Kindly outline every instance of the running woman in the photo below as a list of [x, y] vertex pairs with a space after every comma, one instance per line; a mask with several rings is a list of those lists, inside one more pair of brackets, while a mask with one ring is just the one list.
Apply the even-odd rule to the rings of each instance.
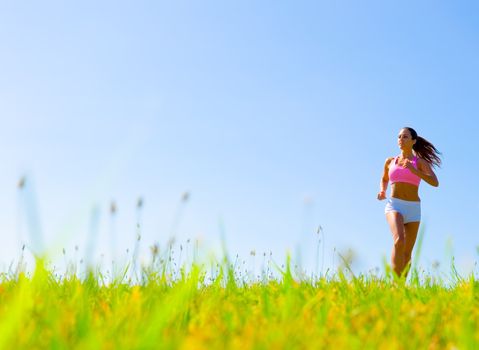
[[418, 195], [418, 189], [421, 179], [434, 187], [438, 187], [439, 182], [432, 168], [441, 165], [440, 152], [428, 141], [417, 135], [416, 131], [408, 126], [400, 130], [398, 137], [398, 145], [401, 151], [400, 155], [386, 159], [383, 174], [380, 185], [380, 191], [377, 196], [378, 201], [386, 199], [386, 191], [389, 180], [391, 184], [391, 194], [386, 204], [385, 211], [387, 221], [391, 231], [394, 243], [391, 256], [391, 264], [393, 269], [398, 276], [407, 276], [410, 264], [413, 248], [416, 240], [421, 218], [421, 210], [420, 199]]

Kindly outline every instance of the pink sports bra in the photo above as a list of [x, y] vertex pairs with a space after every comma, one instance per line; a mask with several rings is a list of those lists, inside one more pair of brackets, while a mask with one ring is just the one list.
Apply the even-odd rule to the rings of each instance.
[[[413, 184], [418, 187], [420, 182], [421, 178], [413, 173], [408, 169], [403, 167], [396, 164], [399, 156], [393, 159], [389, 166], [389, 177], [391, 184], [398, 182]], [[413, 165], [417, 170], [417, 158], [416, 155], [412, 161]]]

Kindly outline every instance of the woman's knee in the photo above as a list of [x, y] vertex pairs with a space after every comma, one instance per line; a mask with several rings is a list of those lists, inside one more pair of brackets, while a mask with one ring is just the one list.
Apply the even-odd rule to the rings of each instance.
[[405, 239], [404, 235], [396, 235], [394, 241], [394, 246], [396, 250], [404, 250], [405, 248]]

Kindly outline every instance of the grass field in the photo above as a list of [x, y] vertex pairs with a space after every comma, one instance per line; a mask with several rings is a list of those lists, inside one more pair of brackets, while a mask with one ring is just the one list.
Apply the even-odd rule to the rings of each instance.
[[278, 277], [246, 282], [226, 260], [216, 266], [216, 274], [206, 273], [207, 267], [192, 263], [187, 270], [179, 270], [174, 279], [165, 265], [153, 265], [143, 270], [141, 281], [136, 284], [121, 277], [107, 283], [101, 274], [92, 272], [80, 278], [74, 273], [58, 276], [38, 260], [34, 272], [4, 276], [0, 285], [0, 349], [35, 349], [39, 348], [60, 349], [141, 349], [164, 348], [195, 349], [221, 349], [225, 348], [258, 349], [322, 348], [343, 349], [476, 349], [479, 341], [479, 283], [472, 277], [464, 279], [456, 275], [453, 283], [446, 283], [413, 273], [407, 282], [395, 279], [387, 274], [383, 277], [368, 275], [353, 276], [340, 270], [332, 276], [305, 280], [295, 278], [287, 261]]

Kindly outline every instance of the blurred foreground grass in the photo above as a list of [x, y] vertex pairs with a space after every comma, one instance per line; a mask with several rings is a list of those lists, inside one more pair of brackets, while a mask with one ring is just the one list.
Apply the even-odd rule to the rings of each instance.
[[39, 260], [33, 273], [4, 277], [0, 285], [0, 349], [35, 349], [39, 348], [60, 349], [151, 349], [155, 348], [214, 349], [232, 348], [251, 349], [329, 348], [338, 349], [476, 349], [479, 337], [479, 284], [472, 275], [469, 279], [459, 278], [451, 285], [429, 279], [412, 278], [407, 284], [390, 276], [383, 277], [346, 275], [340, 271], [333, 277], [324, 277], [307, 281], [294, 278], [287, 263], [279, 278], [246, 283], [237, 278], [227, 263], [222, 264], [214, 278], [208, 278], [203, 267], [194, 263], [172, 280], [165, 269], [151, 269], [144, 272], [142, 283], [130, 283], [121, 278], [105, 284], [101, 275], [92, 272], [83, 278], [73, 274], [58, 277]]

